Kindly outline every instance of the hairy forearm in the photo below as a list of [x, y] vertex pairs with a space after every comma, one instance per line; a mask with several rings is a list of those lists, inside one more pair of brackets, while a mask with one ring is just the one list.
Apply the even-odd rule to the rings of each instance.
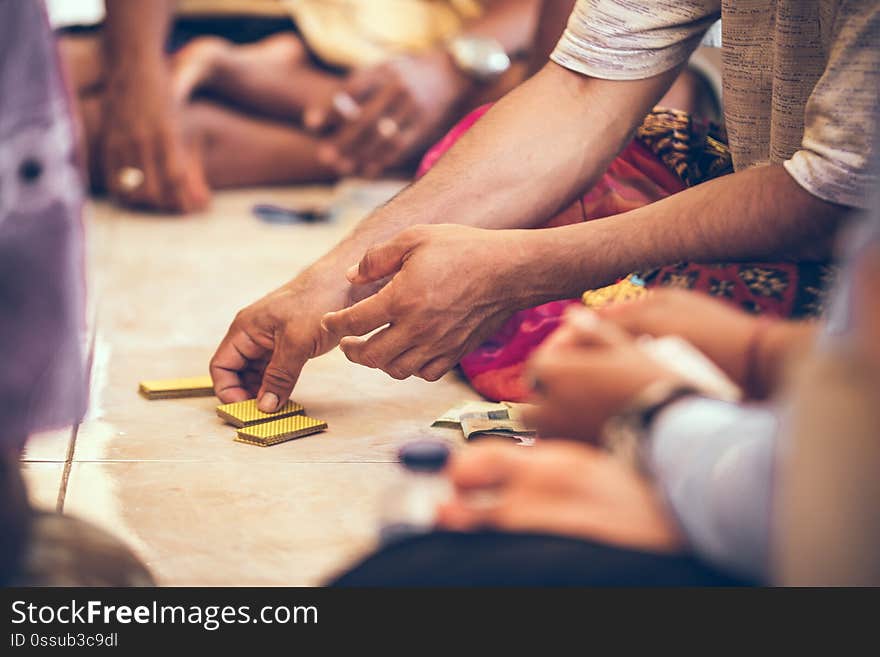
[[587, 223], [535, 232], [529, 236], [538, 269], [542, 261], [561, 263], [562, 269], [556, 272], [557, 291], [542, 289], [545, 297], [561, 298], [578, 294], [584, 289], [609, 283], [631, 271], [684, 261], [703, 263], [773, 260], [816, 261], [830, 257], [834, 235], [849, 209], [828, 203], [811, 195], [799, 186], [779, 164], [728, 175], [689, 189], [639, 209]]
[[373, 223], [392, 222], [392, 230], [413, 224], [454, 223], [493, 229], [536, 227], [544, 222], [599, 177], [623, 146], [657, 96], [669, 85], [672, 75], [634, 82], [613, 82], [579, 76], [551, 63], [543, 71], [501, 100], [423, 177], [374, 214], [355, 232], [368, 231]]
[[413, 223], [457, 223], [492, 229], [536, 227], [569, 203], [604, 172], [610, 162], [624, 146], [653, 103], [671, 83], [674, 73], [638, 81], [617, 82], [584, 77], [551, 63], [539, 73], [498, 102], [438, 163], [420, 182], [410, 187], [386, 208], [389, 212], [405, 212], [413, 216]]

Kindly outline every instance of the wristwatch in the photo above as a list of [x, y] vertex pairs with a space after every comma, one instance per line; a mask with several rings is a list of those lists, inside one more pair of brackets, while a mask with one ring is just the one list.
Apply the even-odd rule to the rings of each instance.
[[701, 391], [696, 387], [680, 381], [661, 380], [649, 385], [634, 397], [622, 411], [607, 420], [600, 432], [600, 440], [604, 447], [625, 461], [637, 467], [642, 467], [641, 447], [653, 421], [663, 409], [684, 398], [702, 395]]
[[511, 61], [501, 44], [496, 40], [491, 38], [463, 35], [451, 38], [447, 43], [447, 50], [458, 69], [470, 77], [480, 82], [488, 82], [497, 78], [508, 70], [511, 65]]

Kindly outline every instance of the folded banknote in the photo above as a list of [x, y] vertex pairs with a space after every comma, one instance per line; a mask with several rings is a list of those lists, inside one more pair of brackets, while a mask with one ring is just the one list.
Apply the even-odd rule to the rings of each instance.
[[513, 439], [523, 444], [531, 444], [534, 440], [534, 431], [526, 426], [522, 420], [522, 412], [529, 404], [506, 402], [467, 401], [451, 408], [433, 422], [432, 426], [461, 428], [465, 438], [471, 440], [491, 436]]

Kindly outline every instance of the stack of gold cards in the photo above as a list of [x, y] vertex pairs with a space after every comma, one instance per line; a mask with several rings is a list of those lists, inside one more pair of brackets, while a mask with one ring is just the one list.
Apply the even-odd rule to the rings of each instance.
[[[219, 405], [216, 410], [219, 417], [238, 429], [236, 441], [256, 446], [267, 447], [326, 430], [328, 426], [326, 422], [304, 415], [305, 407], [289, 399], [277, 412], [265, 413], [258, 409], [256, 398], [245, 401]], [[214, 395], [213, 383], [210, 375], [174, 379], [141, 381], [139, 385], [139, 392], [149, 400], [171, 399], [208, 396]]]
[[209, 396], [215, 395], [212, 379], [208, 374], [204, 376], [159, 380], [149, 380], [140, 382], [139, 390], [142, 395], [151, 400]]
[[304, 407], [290, 399], [278, 411], [271, 413], [264, 413], [258, 409], [256, 398], [245, 401], [219, 405], [216, 410], [219, 417], [228, 423], [238, 428], [249, 426], [304, 413]]
[[320, 432], [326, 430], [328, 425], [323, 421], [303, 415], [293, 415], [278, 420], [257, 424], [239, 429], [237, 433], [236, 441], [257, 446], [266, 447], [297, 438]]
[[252, 399], [244, 401], [217, 406], [217, 414], [225, 421], [238, 428], [236, 441], [252, 445], [266, 447], [327, 430], [327, 422], [303, 415], [304, 409], [302, 405], [289, 400], [278, 411], [271, 413], [264, 413], [257, 408], [257, 399]]

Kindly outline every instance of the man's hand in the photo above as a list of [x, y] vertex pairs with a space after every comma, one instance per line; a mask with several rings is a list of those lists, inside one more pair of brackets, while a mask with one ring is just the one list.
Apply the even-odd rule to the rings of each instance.
[[[351, 284], [364, 285], [393, 277], [380, 291], [346, 309], [328, 314], [322, 320], [327, 331], [341, 339], [340, 346], [351, 362], [382, 370], [398, 380], [415, 375], [430, 381], [437, 380], [494, 331], [516, 310], [529, 305], [522, 264], [528, 251], [522, 243], [526, 231], [496, 231], [449, 224], [413, 227], [405, 230], [392, 240], [369, 249], [359, 263], [352, 267], [347, 275]], [[382, 327], [386, 327], [367, 338], [352, 336], [363, 336]]]
[[457, 532], [489, 528], [512, 532], [540, 532], [603, 542], [628, 548], [668, 553], [679, 551], [684, 541], [649, 482], [609, 454], [589, 446], [562, 442], [542, 443], [531, 449], [493, 441], [485, 441], [455, 454], [446, 470], [456, 490], [453, 499], [439, 508], [438, 525]]
[[321, 315], [328, 309], [342, 307], [345, 301], [341, 292], [335, 296], [327, 293], [328, 286], [318, 283], [313, 272], [306, 272], [294, 280], [239, 312], [211, 360], [210, 371], [218, 398], [225, 403], [245, 400], [257, 396], [260, 410], [271, 413], [288, 400], [302, 368], [307, 360], [329, 351], [335, 344], [333, 338], [321, 329]]
[[679, 377], [657, 363], [639, 349], [634, 337], [612, 323], [601, 321], [590, 309], [574, 308], [567, 313], [565, 324], [547, 340], [527, 364], [538, 405], [527, 414], [526, 421], [537, 428], [541, 435], [570, 438], [591, 442], [596, 441], [605, 422], [621, 410], [643, 389], [657, 381], [676, 381]]
[[[204, 208], [211, 199], [199, 156], [185, 141], [177, 107], [171, 100], [171, 84], [163, 62], [137, 62], [134, 70], [111, 70], [108, 74], [108, 83], [103, 105], [103, 122], [100, 149], [106, 188], [113, 197], [125, 205], [186, 213]], [[144, 175], [138, 185], [127, 185], [120, 173], [127, 169], [137, 169]]]
[[374, 178], [390, 167], [402, 165], [416, 152], [438, 137], [452, 116], [459, 102], [473, 87], [473, 83], [457, 70], [446, 53], [439, 51], [428, 55], [404, 57], [367, 69], [352, 73], [342, 88], [327, 105], [310, 108], [305, 113], [306, 127], [318, 133], [333, 129], [332, 135], [318, 155], [324, 164], [334, 167], [340, 175], [359, 174]]

